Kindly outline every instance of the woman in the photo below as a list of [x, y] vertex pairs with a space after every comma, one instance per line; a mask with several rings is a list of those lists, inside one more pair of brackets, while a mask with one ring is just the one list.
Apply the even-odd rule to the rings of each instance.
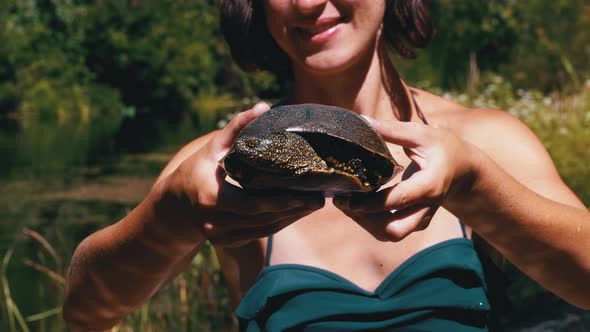
[[323, 103], [347, 108], [366, 116], [387, 142], [394, 157], [407, 167], [402, 179], [394, 179], [385, 190], [360, 197], [325, 199], [320, 195], [299, 192], [247, 193], [226, 181], [218, 163], [240, 129], [270, 107], [261, 103], [235, 117], [227, 127], [199, 138], [184, 147], [170, 162], [145, 200], [124, 219], [88, 237], [78, 246], [70, 267], [64, 315], [73, 330], [103, 330], [112, 326], [186, 268], [206, 240], [216, 247], [228, 288], [243, 329], [276, 331], [285, 329], [340, 330], [394, 329], [456, 331], [486, 330], [490, 326], [487, 287], [469, 235], [476, 233], [534, 280], [575, 306], [590, 309], [590, 293], [586, 287], [590, 276], [590, 214], [576, 196], [563, 184], [541, 143], [528, 128], [505, 112], [486, 109], [473, 110], [404, 84], [384, 52], [389, 46], [405, 57], [413, 55], [402, 39], [414, 47], [424, 46], [432, 34], [427, 11], [421, 1], [302, 0], [224, 1], [221, 7], [225, 34], [237, 62], [245, 69], [262, 68], [293, 75], [293, 91], [284, 103]]

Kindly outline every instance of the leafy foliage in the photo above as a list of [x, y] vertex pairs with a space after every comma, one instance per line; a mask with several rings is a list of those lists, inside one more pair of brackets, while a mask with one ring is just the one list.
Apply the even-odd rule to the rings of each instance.
[[427, 80], [434, 85], [447, 89], [463, 89], [478, 71], [499, 73], [510, 81], [517, 88], [536, 89], [546, 92], [558, 89], [571, 92], [579, 90], [584, 80], [590, 73], [589, 59], [590, 55], [590, 35], [586, 32], [590, 27], [590, 4], [583, 0], [561, 0], [557, 1], [545, 0], [519, 1], [510, 0], [476, 1], [459, 1], [444, 0], [430, 2], [436, 27], [436, 34], [431, 46], [426, 49], [416, 63], [400, 63], [409, 80], [420, 81]]

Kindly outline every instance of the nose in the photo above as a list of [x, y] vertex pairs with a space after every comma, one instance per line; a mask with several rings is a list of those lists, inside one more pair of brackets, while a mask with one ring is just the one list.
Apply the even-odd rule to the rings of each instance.
[[306, 15], [310, 15], [318, 13], [321, 13], [325, 5], [328, 0], [293, 0], [293, 2], [297, 10], [302, 14]]

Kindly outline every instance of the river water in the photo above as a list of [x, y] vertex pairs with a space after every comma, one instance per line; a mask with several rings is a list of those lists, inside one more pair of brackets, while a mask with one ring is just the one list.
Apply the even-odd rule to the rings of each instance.
[[[3, 126], [0, 130], [0, 154], [3, 160], [0, 164], [0, 331], [66, 331], [60, 310], [63, 299], [65, 273], [75, 247], [87, 235], [120, 219], [142, 200], [165, 164], [182, 144], [200, 135], [207, 128], [214, 128], [217, 117], [196, 125], [188, 118], [173, 127], [159, 126], [158, 132], [135, 130], [135, 132], [146, 136], [146, 140], [138, 139], [134, 142], [121, 142], [127, 146], [134, 146], [139, 153], [118, 148], [117, 133], [112, 129], [118, 126], [110, 121], [96, 121], [90, 124], [68, 123], [33, 123], [28, 126]], [[149, 315], [136, 322], [131, 321], [127, 326], [135, 330], [151, 319]], [[141, 146], [144, 141], [159, 142]], [[167, 323], [165, 329], [176, 325]], [[204, 277], [199, 270], [199, 280]]]

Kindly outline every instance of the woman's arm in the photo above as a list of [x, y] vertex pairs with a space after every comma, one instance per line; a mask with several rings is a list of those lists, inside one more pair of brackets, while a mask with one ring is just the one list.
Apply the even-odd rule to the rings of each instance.
[[[121, 221], [91, 235], [79, 244], [73, 256], [68, 273], [68, 280], [63, 310], [65, 319], [72, 330], [104, 330], [113, 326], [126, 314], [149, 298], [188, 266], [204, 242], [204, 238], [195, 227], [188, 232], [193, 236], [183, 245], [179, 238], [169, 230], [173, 223], [171, 217], [178, 214], [164, 203], [164, 197], [168, 184], [166, 180], [182, 162], [204, 146], [217, 132], [213, 132], [194, 140], [181, 149], [169, 162], [142, 203]], [[158, 220], [166, 220], [166, 224], [159, 224]], [[163, 247], [159, 244], [171, 244]]]
[[590, 309], [590, 289], [587, 284], [590, 279], [590, 214], [583, 204], [562, 181], [543, 146], [532, 132], [519, 121], [505, 112], [486, 110], [473, 112], [469, 120], [481, 124], [468, 127], [481, 129], [477, 132], [473, 128], [465, 136], [478, 146], [477, 159], [474, 170], [474, 180], [469, 191], [460, 192], [443, 205], [471, 227], [505, 257], [530, 277], [552, 292], [573, 304], [585, 309]]
[[174, 277], [173, 273], [181, 273], [181, 265], [188, 264], [205, 240], [198, 228], [185, 226], [185, 232], [170, 227], [175, 221], [170, 217], [176, 215], [171, 206], [166, 206], [163, 196], [165, 184], [161, 181], [135, 210], [119, 222], [97, 232], [85, 239], [75, 251], [68, 274], [66, 296], [63, 311], [64, 317], [70, 328], [75, 331], [103, 331], [117, 324], [124, 316], [150, 298], [167, 281]]
[[185, 269], [207, 239], [215, 245], [238, 246], [274, 233], [322, 205], [317, 196], [294, 193], [255, 194], [246, 192], [226, 182], [218, 162], [227, 151], [239, 131], [248, 123], [269, 108], [264, 104], [257, 104], [253, 109], [239, 114], [222, 130], [201, 138], [181, 150], [164, 170], [154, 187], [144, 200], [127, 216], [120, 221], [91, 235], [80, 244], [74, 253], [68, 275], [65, 302], [63, 308], [64, 318], [72, 330], [90, 331], [107, 329], [115, 325], [128, 313], [142, 304], [164, 285]]
[[401, 145], [412, 160], [417, 171], [395, 186], [362, 198], [336, 199], [335, 203], [358, 222], [365, 223], [375, 222], [375, 217], [384, 218], [386, 227], [376, 236], [397, 242], [412, 232], [426, 227], [438, 207], [442, 205], [470, 227], [524, 272], [543, 286], [569, 302], [582, 308], [590, 309], [590, 291], [587, 284], [590, 279], [590, 213], [560, 179], [550, 158], [537, 138], [519, 121], [506, 113], [498, 111], [484, 110], [466, 113], [460, 120], [461, 131], [430, 127], [415, 123], [373, 123], [387, 141]]

